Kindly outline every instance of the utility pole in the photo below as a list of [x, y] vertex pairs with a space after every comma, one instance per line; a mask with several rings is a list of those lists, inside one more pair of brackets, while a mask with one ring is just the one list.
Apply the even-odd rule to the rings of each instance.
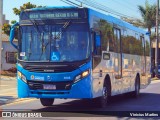
[[158, 70], [159, 56], [159, 18], [158, 20], [159, 14], [159, 0], [157, 0], [157, 4], [156, 13], [156, 42], [155, 55], [155, 64], [156, 70], [155, 68], [156, 72], [155, 70], [156, 73], [156, 76], [158, 76]]
[[1, 55], [2, 49], [2, 26], [3, 22], [2, 24], [3, 16], [3, 0], [0, 0], [0, 80], [1, 78], [1, 73], [2, 69], [1, 68], [2, 62], [1, 58], [2, 54]]

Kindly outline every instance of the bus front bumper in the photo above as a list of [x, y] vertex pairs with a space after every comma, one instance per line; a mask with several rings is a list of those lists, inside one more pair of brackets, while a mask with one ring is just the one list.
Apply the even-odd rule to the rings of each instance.
[[23, 81], [20, 79], [18, 79], [18, 97], [21, 98], [26, 98], [30, 97], [37, 98], [78, 98], [76, 99], [85, 98], [92, 98], [92, 89], [91, 85], [90, 74], [88, 77], [84, 78], [81, 80], [71, 85], [71, 89], [67, 90], [45, 90], [41, 89], [33, 90], [29, 88], [28, 84]]

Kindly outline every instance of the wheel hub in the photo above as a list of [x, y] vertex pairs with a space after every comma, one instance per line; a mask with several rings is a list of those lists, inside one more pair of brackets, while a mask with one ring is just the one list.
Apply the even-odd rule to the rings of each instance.
[[107, 99], [107, 88], [105, 86], [103, 89], [103, 98], [106, 99]]

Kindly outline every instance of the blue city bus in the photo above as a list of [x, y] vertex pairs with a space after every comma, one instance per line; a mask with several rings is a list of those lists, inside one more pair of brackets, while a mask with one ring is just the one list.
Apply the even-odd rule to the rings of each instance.
[[[18, 95], [19, 98], [39, 98], [42, 105], [45, 106], [51, 106], [53, 103], [55, 98], [59, 98], [90, 99], [94, 101], [96, 105], [102, 107], [106, 106], [110, 97], [121, 94], [128, 93], [132, 96], [137, 97], [139, 94], [140, 88], [144, 88], [149, 85], [151, 76], [150, 73], [150, 41], [148, 36], [145, 31], [119, 19], [109, 15], [87, 8], [65, 7], [47, 7], [41, 8], [28, 9], [21, 12], [19, 22], [11, 26], [10, 39], [11, 44], [18, 50], [17, 71]], [[18, 26], [18, 45], [13, 44], [14, 35], [14, 31]]]

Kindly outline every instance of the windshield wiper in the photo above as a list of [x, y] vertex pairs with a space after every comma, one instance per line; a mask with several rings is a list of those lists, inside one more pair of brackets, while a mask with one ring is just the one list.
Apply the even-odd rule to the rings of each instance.
[[70, 25], [71, 21], [69, 21], [65, 22], [65, 23], [61, 29], [61, 31], [54, 37], [55, 41], [56, 39], [60, 39], [60, 37], [63, 33], [65, 29], [66, 30], [69, 25]]
[[43, 54], [45, 51], [44, 38], [44, 33], [42, 33], [41, 41], [42, 43], [42, 50], [41, 48], [42, 51], [39, 59], [40, 61]]
[[49, 39], [47, 43], [45, 45], [44, 42], [44, 31], [42, 35], [43, 35], [41, 40], [42, 42], [42, 52], [39, 59], [40, 61], [43, 54], [46, 50], [47, 47], [51, 41], [52, 37], [52, 33], [53, 32], [49, 31]]
[[33, 41], [32, 30], [31, 33], [31, 38], [29, 46], [28, 55], [29, 53], [28, 58], [28, 62], [29, 60], [29, 59], [32, 53], [31, 54], [31, 49], [32, 39]]

